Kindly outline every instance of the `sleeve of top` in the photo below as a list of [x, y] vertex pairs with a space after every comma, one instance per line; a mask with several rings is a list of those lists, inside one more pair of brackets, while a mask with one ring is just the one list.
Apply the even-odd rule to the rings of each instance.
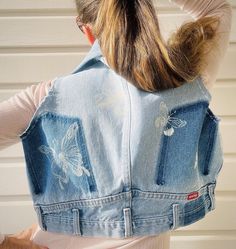
[[191, 17], [195, 20], [205, 16], [220, 16], [220, 24], [217, 31], [219, 34], [219, 39], [216, 46], [207, 54], [207, 65], [202, 73], [202, 77], [205, 85], [210, 91], [213, 86], [216, 80], [217, 76], [222, 60], [224, 57], [229, 44], [230, 35], [232, 23], [232, 8], [230, 4], [225, 0], [168, 0], [171, 2], [180, 7], [180, 9], [191, 15]]
[[8, 99], [0, 103], [0, 150], [5, 148], [20, 141], [19, 135], [27, 128], [30, 121], [33, 115], [40, 103], [44, 96], [48, 94], [49, 89], [51, 86], [53, 81], [52, 80], [48, 81], [44, 81], [34, 85], [32, 85], [14, 95]]

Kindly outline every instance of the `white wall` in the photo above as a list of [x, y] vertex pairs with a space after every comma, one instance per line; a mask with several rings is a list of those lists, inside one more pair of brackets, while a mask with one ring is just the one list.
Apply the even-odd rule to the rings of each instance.
[[[0, 101], [6, 99], [27, 86], [71, 72], [81, 61], [90, 48], [86, 40], [78, 29], [75, 22], [76, 10], [73, 0], [37, 0], [33, 1], [25, 0], [0, 0]], [[216, 189], [216, 210], [208, 214], [206, 218], [194, 224], [173, 232], [171, 240], [171, 248], [176, 249], [220, 249], [224, 248], [229, 249], [236, 249], [236, 183], [235, 179], [236, 169], [236, 40], [236, 0], [230, 0], [233, 7], [233, 25], [229, 49], [220, 69], [213, 92], [213, 98], [210, 106], [214, 112], [222, 118], [221, 125], [225, 162], [218, 180], [218, 185]], [[20, 142], [0, 152], [0, 231], [7, 233], [17, 232], [36, 221], [26, 179], [23, 151]], [[159, 0], [157, 5], [161, 25], [166, 35], [178, 25], [189, 17], [167, 1]]]

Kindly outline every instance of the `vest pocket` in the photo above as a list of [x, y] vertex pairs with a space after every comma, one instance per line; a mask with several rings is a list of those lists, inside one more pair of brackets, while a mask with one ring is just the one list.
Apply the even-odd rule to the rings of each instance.
[[68, 193], [68, 199], [73, 193], [79, 196], [83, 196], [90, 192], [97, 191], [97, 187], [90, 162], [86, 141], [81, 119], [77, 117], [72, 117], [51, 112], [47, 112], [36, 118], [33, 124], [27, 135], [22, 140], [25, 155], [27, 160], [29, 153], [31, 160], [26, 161], [28, 170], [35, 172], [38, 183], [38, 185], [42, 192], [47, 191], [48, 193], [53, 192], [55, 195], [60, 192]]
[[[155, 181], [157, 185], [171, 184], [171, 185], [175, 184], [184, 188], [185, 188], [187, 184], [192, 184], [199, 176], [199, 168], [201, 167], [200, 171], [204, 172], [206, 176], [209, 172], [209, 167], [218, 133], [218, 118], [214, 116], [210, 109], [208, 107], [208, 102], [202, 101], [187, 105], [176, 108], [169, 111], [165, 111], [166, 115], [161, 114], [156, 121], [156, 123], [160, 133], [160, 143], [156, 167], [156, 172]], [[161, 102], [160, 109], [167, 109], [165, 104]]]
[[[201, 173], [204, 175], [209, 175], [211, 168], [213, 156], [213, 151], [214, 153], [215, 146], [219, 145], [220, 140], [218, 139], [217, 141], [218, 136], [220, 136], [219, 132], [219, 124], [220, 120], [208, 107], [205, 117], [201, 131], [200, 138], [199, 136], [198, 150], [197, 155], [199, 168]], [[219, 164], [217, 171], [219, 172], [221, 168], [222, 164], [222, 163], [217, 162], [215, 163]]]

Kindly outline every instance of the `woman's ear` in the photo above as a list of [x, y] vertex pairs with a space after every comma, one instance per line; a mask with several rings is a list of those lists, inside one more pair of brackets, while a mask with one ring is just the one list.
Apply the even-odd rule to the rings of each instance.
[[84, 32], [84, 33], [87, 37], [91, 45], [93, 45], [94, 42], [96, 38], [94, 36], [91, 29], [88, 25], [84, 25], [83, 27], [82, 25], [82, 28]]

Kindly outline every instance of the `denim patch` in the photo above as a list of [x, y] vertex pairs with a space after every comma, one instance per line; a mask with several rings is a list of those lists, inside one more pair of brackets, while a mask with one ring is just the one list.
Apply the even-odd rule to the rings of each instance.
[[[35, 182], [32, 182], [32, 185], [38, 185], [38, 192], [43, 192], [43, 190], [48, 184], [56, 186], [63, 191], [66, 188], [71, 187], [85, 193], [96, 190], [96, 185], [87, 149], [86, 142], [81, 119], [77, 117], [72, 117], [49, 112], [47, 112], [35, 119], [31, 127], [32, 127], [24, 137], [22, 141], [26, 154], [29, 150], [25, 149], [29, 146], [33, 149], [34, 153], [30, 155], [26, 155], [26, 160], [29, 166], [28, 170], [30, 175], [34, 175]], [[30, 132], [32, 136], [27, 136]]]
[[172, 185], [176, 180], [176, 176], [179, 179], [184, 176], [189, 178], [190, 181], [194, 176], [194, 171], [197, 167], [197, 158], [196, 156], [198, 139], [201, 133], [202, 125], [206, 111], [208, 106], [207, 102], [202, 101], [188, 105], [182, 106], [169, 111], [165, 103], [160, 103], [160, 117], [157, 118], [155, 123], [156, 127], [160, 127], [159, 131], [161, 132], [160, 149], [158, 155], [156, 169], [157, 170], [156, 181], [157, 185], [164, 185], [167, 181]]

